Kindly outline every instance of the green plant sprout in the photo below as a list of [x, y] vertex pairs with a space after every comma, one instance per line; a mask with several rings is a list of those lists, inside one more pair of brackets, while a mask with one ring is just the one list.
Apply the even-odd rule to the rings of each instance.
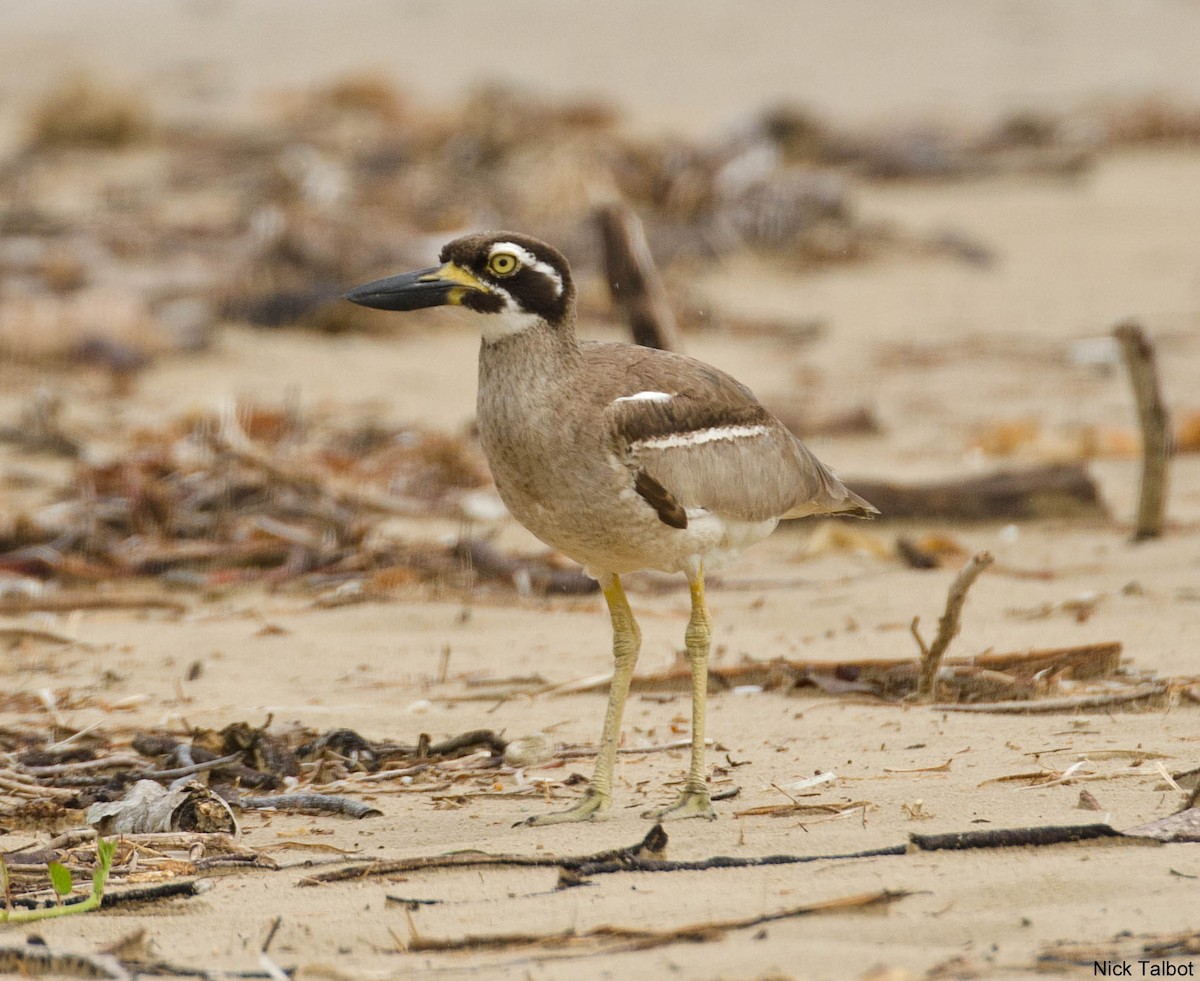
[[5, 896], [5, 906], [0, 911], [0, 924], [11, 923], [26, 923], [59, 916], [88, 912], [101, 906], [104, 890], [116, 850], [116, 840], [97, 839], [97, 861], [93, 873], [91, 894], [80, 902], [63, 905], [62, 900], [71, 893], [72, 883], [70, 872], [61, 863], [51, 862], [48, 866], [49, 877], [59, 905], [42, 909], [12, 910], [8, 869], [0, 858], [0, 886]]

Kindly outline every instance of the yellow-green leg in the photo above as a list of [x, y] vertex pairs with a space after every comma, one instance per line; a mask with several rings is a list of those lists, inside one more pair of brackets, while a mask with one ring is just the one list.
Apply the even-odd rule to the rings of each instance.
[[663, 810], [648, 812], [643, 816], [661, 820], [698, 817], [715, 820], [706, 778], [705, 753], [705, 713], [708, 679], [708, 659], [711, 641], [711, 620], [705, 601], [703, 570], [700, 566], [689, 578], [691, 597], [691, 613], [685, 636], [686, 649], [691, 671], [692, 703], [692, 734], [690, 767], [685, 787], [675, 802]]
[[569, 810], [531, 817], [525, 821], [525, 825], [538, 826], [595, 819], [611, 806], [613, 776], [624, 708], [640, 648], [641, 634], [617, 575], [601, 580], [602, 590], [609, 608], [613, 631], [613, 654], [615, 662], [597, 762], [591, 782], [583, 798]]

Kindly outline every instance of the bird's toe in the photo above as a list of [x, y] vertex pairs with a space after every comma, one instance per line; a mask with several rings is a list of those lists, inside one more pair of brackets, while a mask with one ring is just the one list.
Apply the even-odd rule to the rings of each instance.
[[575, 805], [565, 810], [532, 816], [515, 824], [514, 826], [532, 827], [547, 826], [556, 824], [599, 820], [603, 819], [611, 805], [611, 797], [604, 795], [589, 788], [582, 799]]
[[644, 812], [642, 817], [656, 821], [675, 820], [690, 818], [701, 818], [714, 821], [718, 816], [713, 809], [708, 788], [688, 788], [681, 793], [674, 803], [663, 809]]

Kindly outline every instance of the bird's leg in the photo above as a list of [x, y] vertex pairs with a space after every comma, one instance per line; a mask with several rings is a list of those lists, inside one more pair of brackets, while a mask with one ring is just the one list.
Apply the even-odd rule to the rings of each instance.
[[705, 601], [703, 573], [702, 566], [688, 573], [691, 596], [691, 614], [685, 636], [686, 648], [691, 670], [692, 700], [692, 734], [690, 768], [685, 787], [675, 802], [663, 810], [648, 812], [642, 816], [662, 820], [692, 817], [715, 818], [706, 779], [705, 752], [705, 713], [708, 679], [708, 661], [711, 639], [711, 620]]
[[564, 811], [530, 817], [523, 824], [537, 826], [594, 819], [611, 806], [613, 776], [623, 712], [640, 647], [641, 635], [617, 574], [600, 581], [609, 608], [613, 631], [613, 653], [615, 663], [598, 756], [593, 777], [584, 797], [574, 806]]

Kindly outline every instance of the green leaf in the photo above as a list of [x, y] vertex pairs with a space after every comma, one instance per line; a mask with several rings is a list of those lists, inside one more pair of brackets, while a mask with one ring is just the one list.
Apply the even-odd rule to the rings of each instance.
[[2, 855], [0, 855], [0, 896], [2, 896], [3, 904], [0, 908], [0, 922], [6, 921], [11, 910], [11, 898], [9, 874], [7, 866]]
[[[27, 910], [0, 909], [0, 923], [27, 923], [53, 918], [90, 912], [101, 907], [103, 890], [111, 869], [117, 846], [117, 841], [101, 839], [97, 840], [97, 861], [93, 876], [93, 889], [91, 895], [81, 901], [66, 905]], [[60, 897], [68, 894], [72, 888], [69, 870], [59, 863], [50, 862], [48, 868], [53, 887]]]
[[117, 844], [115, 840], [97, 839], [97, 862], [93, 874], [93, 896], [98, 899], [102, 896], [104, 887], [108, 877], [116, 850]]
[[54, 861], [48, 863], [48, 871], [54, 891], [61, 897], [67, 896], [72, 892], [73, 884], [71, 873], [65, 866], [58, 862]]

